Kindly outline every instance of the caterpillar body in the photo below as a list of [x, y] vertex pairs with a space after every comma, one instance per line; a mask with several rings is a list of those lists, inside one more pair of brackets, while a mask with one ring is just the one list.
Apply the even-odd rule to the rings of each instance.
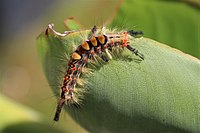
[[[108, 49], [112, 49], [112, 47], [117, 47], [126, 48], [134, 54], [143, 60], [144, 60], [144, 56], [136, 49], [129, 45], [130, 42], [129, 37], [132, 36], [136, 37], [135, 36], [143, 34], [141, 31], [133, 31], [133, 30], [116, 33], [109, 33], [98, 35], [96, 35], [97, 30], [96, 26], [94, 26], [91, 31], [92, 35], [88, 37], [88, 40], [83, 41], [82, 44], [77, 47], [72, 53], [68, 62], [68, 68], [67, 66], [66, 72], [64, 76], [62, 85], [61, 90], [60, 98], [58, 102], [56, 112], [54, 117], [54, 121], [58, 121], [62, 107], [63, 107], [64, 103], [70, 104], [71, 105], [77, 107], [79, 106], [79, 103], [75, 100], [74, 95], [75, 95], [74, 91], [77, 81], [78, 78], [82, 71], [82, 69], [91, 57], [95, 54], [101, 58], [104, 62], [108, 62], [109, 61], [108, 57], [103, 54], [103, 53], [107, 52]], [[47, 29], [51, 29], [54, 33], [60, 36], [64, 36], [72, 32], [72, 31], [67, 32], [64, 34], [59, 33], [53, 30], [53, 26], [49, 25]], [[47, 35], [47, 30], [46, 33]]]

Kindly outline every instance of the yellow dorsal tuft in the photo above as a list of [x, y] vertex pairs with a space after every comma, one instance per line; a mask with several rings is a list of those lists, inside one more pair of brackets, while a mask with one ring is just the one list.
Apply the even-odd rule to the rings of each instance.
[[84, 41], [82, 45], [81, 44], [82, 48], [84, 48], [86, 50], [90, 50], [89, 44], [85, 41]]
[[72, 59], [79, 60], [81, 59], [81, 57], [78, 53], [74, 52], [72, 55]]
[[101, 44], [104, 44], [105, 40], [105, 37], [103, 36], [98, 36], [98, 39]]
[[97, 46], [97, 41], [95, 37], [92, 37], [90, 40], [93, 46]]

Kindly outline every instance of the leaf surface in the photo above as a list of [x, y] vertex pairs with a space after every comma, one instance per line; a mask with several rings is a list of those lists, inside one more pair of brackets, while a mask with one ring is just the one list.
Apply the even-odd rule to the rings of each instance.
[[[158, 41], [166, 44], [173, 47], [190, 54], [200, 59], [200, 37], [199, 39], [200, 27], [199, 25], [200, 21], [199, 2], [190, 1], [185, 0], [185, 2], [178, 0], [124, 0], [119, 8], [116, 12], [116, 16], [113, 16], [114, 20], [112, 21], [111, 26], [121, 27], [129, 29], [135, 29], [144, 31], [145, 35], [144, 36]], [[194, 6], [188, 5], [190, 4], [194, 5]], [[196, 6], [199, 8], [194, 8]]]
[[[84, 79], [87, 81], [84, 88], [87, 92], [80, 109], [74, 111], [73, 109], [66, 107], [66, 109], [78, 123], [91, 132], [139, 132], [143, 133], [168, 132], [200, 132], [200, 85], [200, 63], [198, 59], [162, 44], [147, 38], [138, 38], [131, 41], [131, 45], [139, 50], [145, 57], [145, 61], [138, 62], [137, 57], [133, 55], [127, 50], [123, 52], [128, 55], [128, 60], [121, 58], [111, 60], [100, 68], [94, 71], [92, 75]], [[64, 74], [60, 70], [64, 71], [68, 60], [60, 57], [67, 56], [68, 58], [72, 51], [74, 45], [79, 45], [82, 41], [80, 38], [84, 31], [82, 31], [77, 34], [71, 34], [66, 37], [58, 37], [53, 35], [45, 36], [43, 32], [37, 39], [37, 46], [46, 77], [47, 77], [49, 84], [55, 84], [51, 87], [55, 93], [59, 94], [59, 86], [61, 85]]]

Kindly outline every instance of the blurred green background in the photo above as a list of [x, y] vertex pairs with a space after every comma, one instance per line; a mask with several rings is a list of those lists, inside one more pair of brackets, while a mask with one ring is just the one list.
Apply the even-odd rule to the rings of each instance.
[[[75, 16], [81, 23], [86, 30], [95, 24], [100, 25], [111, 23], [109, 27], [129, 28], [143, 30], [145, 34], [145, 36], [179, 49], [200, 59], [200, 39], [199, 35], [200, 29], [200, 25], [199, 0], [194, 0], [193, 2], [178, 0], [149, 0], [129, 0], [125, 1], [117, 0], [87, 0], [83, 1], [73, 0], [62, 0], [58, 1], [48, 0], [39, 1], [27, 0], [17, 0], [13, 1], [9, 0], [2, 0], [0, 5], [1, 9], [1, 15], [0, 48], [0, 95], [3, 99], [0, 99], [0, 126], [0, 131], [5, 132], [27, 132], [31, 128], [36, 132], [79, 132], [87, 132], [72, 120], [69, 116], [64, 113], [61, 114], [61, 121], [55, 124], [52, 120], [57, 102], [57, 98], [52, 92], [44, 76], [42, 68], [40, 64], [35, 46], [35, 38], [46, 28], [48, 23], [54, 23], [57, 30], [61, 32], [65, 30], [63, 23], [64, 20], [70, 16]], [[18, 121], [8, 123], [11, 116], [16, 114], [14, 110], [18, 110], [19, 113], [27, 110], [33, 112], [32, 117], [19, 122]], [[6, 119], [8, 124], [2, 124]], [[9, 107], [2, 105], [6, 102]], [[27, 107], [18, 106], [19, 103]], [[25, 115], [27, 113], [21, 113]], [[15, 120], [22, 118], [20, 117]]]

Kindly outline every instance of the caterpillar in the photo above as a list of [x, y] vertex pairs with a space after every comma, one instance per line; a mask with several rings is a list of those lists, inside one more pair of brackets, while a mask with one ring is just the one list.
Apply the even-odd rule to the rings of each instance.
[[[138, 51], [138, 50], [129, 45], [130, 42], [129, 37], [132, 36], [134, 37], [138, 35], [142, 35], [144, 33], [141, 31], [135, 31], [133, 30], [116, 33], [109, 33], [98, 35], [96, 35], [97, 31], [97, 27], [95, 25], [91, 30], [91, 34], [93, 34], [88, 37], [88, 40], [83, 41], [72, 53], [68, 62], [68, 66], [66, 70], [66, 72], [64, 76], [62, 85], [61, 90], [60, 98], [58, 101], [57, 107], [56, 108], [56, 112], [53, 120], [55, 121], [59, 121], [60, 113], [63, 106], [65, 102], [77, 108], [78, 108], [79, 104], [75, 99], [74, 96], [74, 89], [76, 85], [77, 81], [78, 78], [82, 71], [82, 69], [88, 61], [88, 59], [91, 59], [94, 55], [95, 54], [101, 58], [104, 62], [108, 62], [109, 61], [108, 57], [103, 54], [103, 53], [107, 52], [108, 49], [112, 49], [112, 47], [117, 47], [126, 48], [131, 52], [143, 60], [144, 60], [144, 55], [139, 52]], [[53, 25], [49, 25], [47, 29], [51, 29], [54, 33], [60, 36], [64, 36], [69, 34], [73, 32], [74, 31], [65, 32], [65, 34], [62, 34], [57, 32], [53, 30]], [[48, 33], [48, 31], [46, 31], [46, 36]]]

